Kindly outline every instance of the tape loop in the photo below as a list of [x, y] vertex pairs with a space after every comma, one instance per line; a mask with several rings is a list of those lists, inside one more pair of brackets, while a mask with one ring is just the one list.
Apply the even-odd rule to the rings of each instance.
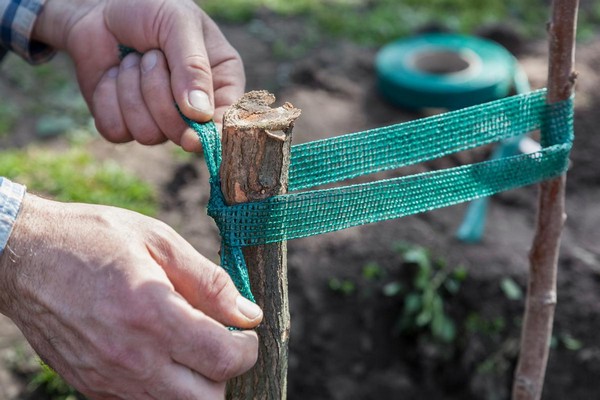
[[395, 105], [413, 109], [433, 107], [438, 108], [457, 109], [499, 99], [507, 96], [515, 80], [517, 62], [508, 50], [493, 41], [469, 36], [450, 34], [430, 34], [398, 40], [382, 48], [376, 57], [376, 65], [379, 89], [383, 96]]

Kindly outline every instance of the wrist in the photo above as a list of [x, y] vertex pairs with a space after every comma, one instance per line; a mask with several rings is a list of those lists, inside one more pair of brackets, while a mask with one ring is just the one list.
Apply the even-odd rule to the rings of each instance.
[[56, 49], [65, 50], [69, 33], [73, 25], [95, 5], [98, 3], [98, 0], [73, 0], [69, 1], [59, 0], [46, 0], [43, 8], [37, 19], [33, 28], [31, 39], [48, 45]]
[[23, 240], [22, 236], [23, 224], [27, 224], [28, 215], [30, 212], [31, 195], [25, 194], [21, 204], [19, 213], [14, 223], [12, 231], [8, 241], [0, 257], [0, 313], [8, 315], [15, 298], [15, 276], [20, 264], [20, 257], [19, 253], [23, 247]]

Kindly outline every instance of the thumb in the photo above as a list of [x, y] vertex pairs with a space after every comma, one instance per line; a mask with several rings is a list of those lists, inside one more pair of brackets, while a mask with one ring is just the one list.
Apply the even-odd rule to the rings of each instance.
[[[116, 0], [108, 2], [106, 20], [107, 25], [119, 43], [132, 47], [141, 52], [146, 52], [153, 49], [161, 49], [165, 54], [171, 75], [171, 88], [173, 96], [181, 111], [191, 119], [204, 122], [212, 118], [214, 113], [214, 93], [210, 59], [205, 44], [204, 36], [205, 24], [208, 17], [192, 0], [168, 0], [158, 1], [134, 0], [125, 2]], [[133, 17], [139, 23], [131, 23]]]
[[171, 86], [175, 100], [183, 114], [195, 121], [204, 122], [212, 119], [215, 110], [213, 80], [211, 62], [204, 42], [203, 21], [205, 16], [200, 9], [196, 10], [198, 18], [170, 18], [177, 26], [164, 30], [169, 33], [164, 37], [161, 47], [164, 51], [171, 74]]
[[171, 87], [175, 101], [183, 114], [194, 121], [205, 122], [211, 120], [215, 111], [213, 81], [211, 66], [204, 44], [201, 24], [192, 24], [187, 30], [179, 29], [173, 30], [166, 40], [167, 42], [163, 47], [171, 73]]
[[147, 247], [155, 261], [163, 268], [176, 291], [180, 294], [194, 307], [214, 319], [225, 325], [246, 329], [250, 329], [256, 326], [262, 321], [263, 313], [259, 306], [243, 297], [236, 288], [233, 282], [224, 269], [210, 261], [195, 250], [191, 245], [175, 232], [170, 232], [159, 234], [154, 230]]

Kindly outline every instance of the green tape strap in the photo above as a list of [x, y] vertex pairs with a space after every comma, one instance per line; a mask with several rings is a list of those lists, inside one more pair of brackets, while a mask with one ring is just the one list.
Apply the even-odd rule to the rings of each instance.
[[289, 179], [289, 190], [293, 191], [344, 180], [367, 174], [393, 169], [422, 162], [504, 139], [516, 137], [541, 127], [542, 114], [546, 108], [545, 101], [546, 91], [542, 89], [523, 96], [515, 96], [498, 101], [490, 102], [476, 112], [469, 108], [390, 126], [292, 146]]
[[[538, 182], [562, 174], [566, 168], [570, 145], [556, 145], [537, 153], [517, 156], [399, 178], [343, 187], [275, 197], [259, 203], [248, 203], [218, 210], [211, 209], [209, 212], [221, 227], [224, 241], [232, 246], [246, 246], [270, 243], [321, 234], [370, 223], [397, 218], [452, 205]], [[239, 229], [241, 220], [244, 225], [243, 231]], [[227, 232], [236, 232], [232, 236]]]
[[546, 105], [546, 90], [541, 90], [419, 120], [354, 134], [293, 146], [290, 186], [294, 190], [340, 181], [348, 178], [416, 163], [481, 145], [515, 138], [531, 130], [542, 129], [542, 150], [535, 153], [518, 155], [440, 170], [373, 182], [282, 195], [256, 202], [227, 206], [224, 202], [218, 175], [221, 158], [220, 137], [213, 124], [198, 124], [186, 119], [202, 141], [211, 178], [211, 197], [207, 211], [216, 221], [222, 237], [222, 265], [231, 275], [241, 293], [251, 298], [247, 269], [241, 251], [242, 246], [266, 244], [324, 233], [369, 223], [406, 216], [479, 198], [558, 176], [566, 171], [573, 137], [573, 100]]

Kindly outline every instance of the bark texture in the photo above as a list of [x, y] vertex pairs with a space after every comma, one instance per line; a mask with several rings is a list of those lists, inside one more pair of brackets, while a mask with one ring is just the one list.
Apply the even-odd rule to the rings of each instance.
[[[520, 355], [515, 377], [512, 396], [513, 400], [537, 400], [541, 398], [548, 356], [557, 297], [556, 290], [556, 281], [561, 232], [566, 219], [565, 208], [565, 192], [566, 174], [558, 178], [541, 183], [540, 188], [536, 230], [530, 253], [530, 267], [524, 321], [522, 331]], [[550, 48], [548, 82], [548, 102], [553, 103], [568, 99], [572, 94], [576, 75], [573, 70], [574, 50], [578, 4], [578, 0], [554, 0], [552, 10], [552, 20], [549, 26], [549, 44]]]
[[[225, 113], [222, 142], [223, 153], [220, 173], [225, 200], [229, 204], [257, 201], [287, 192], [291, 142], [293, 125], [300, 112], [289, 103], [277, 108], [269, 107], [276, 100], [273, 95], [264, 91], [254, 91], [246, 94]], [[227, 398], [233, 400], [278, 400], [286, 398], [287, 385], [288, 347], [290, 324], [288, 297], [286, 242], [272, 244], [244, 248], [244, 255], [249, 271], [251, 287], [257, 302], [264, 312], [264, 320], [257, 330], [260, 343], [258, 361], [252, 370], [228, 383]]]

